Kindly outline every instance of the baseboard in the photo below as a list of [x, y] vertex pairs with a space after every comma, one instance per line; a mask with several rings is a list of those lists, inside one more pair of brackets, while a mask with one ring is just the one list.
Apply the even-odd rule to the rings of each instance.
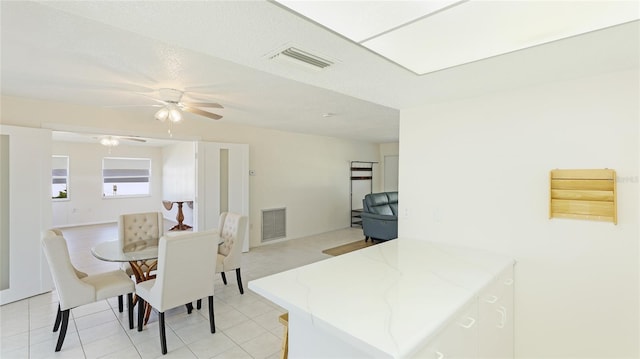
[[99, 221], [97, 222], [91, 222], [81, 223], [71, 224], [57, 225], [53, 225], [54, 228], [66, 228], [73, 227], [88, 226], [92, 225], [111, 224], [115, 224], [118, 222], [116, 221]]

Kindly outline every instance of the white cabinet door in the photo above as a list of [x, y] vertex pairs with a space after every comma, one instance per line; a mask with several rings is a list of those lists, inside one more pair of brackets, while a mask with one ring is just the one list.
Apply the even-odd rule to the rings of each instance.
[[482, 292], [479, 298], [479, 356], [482, 358], [513, 358], [514, 354], [513, 337], [513, 314], [514, 310], [513, 301], [513, 269], [511, 268], [502, 273], [489, 287]]
[[468, 359], [477, 358], [479, 334], [478, 327], [478, 307], [477, 300], [475, 299], [465, 307], [459, 316], [444, 329], [433, 341], [414, 356], [415, 358], [436, 359], [449, 359], [453, 358], [464, 359]]

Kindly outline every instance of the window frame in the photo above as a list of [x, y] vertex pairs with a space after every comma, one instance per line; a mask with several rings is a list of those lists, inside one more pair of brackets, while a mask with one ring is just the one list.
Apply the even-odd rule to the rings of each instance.
[[[149, 197], [152, 195], [152, 159], [144, 157], [103, 157], [102, 161], [101, 184], [102, 199], [132, 198]], [[138, 178], [146, 178], [146, 181], [131, 181], [117, 182], [120, 183], [148, 183], [147, 193], [123, 194], [115, 194], [108, 194], [105, 190], [106, 185], [114, 183], [106, 179], [134, 179]], [[149, 164], [147, 169], [133, 168], [105, 168], [105, 164], [111, 160], [118, 161], [139, 161], [145, 161]], [[124, 174], [117, 175], [105, 176], [105, 170], [122, 171], [132, 171], [132, 173], [123, 175]], [[144, 174], [136, 171], [148, 171]]]
[[[70, 193], [69, 189], [70, 185], [69, 181], [70, 177], [70, 156], [66, 155], [52, 155], [51, 183], [51, 201], [70, 201]], [[53, 191], [53, 187], [55, 179], [64, 179], [65, 188], [66, 196], [64, 197], [54, 197]], [[60, 168], [55, 168], [54, 159], [57, 158], [66, 158], [66, 166], [64, 175], [56, 175], [53, 173], [57, 170], [60, 170]], [[60, 194], [63, 191], [59, 191]]]

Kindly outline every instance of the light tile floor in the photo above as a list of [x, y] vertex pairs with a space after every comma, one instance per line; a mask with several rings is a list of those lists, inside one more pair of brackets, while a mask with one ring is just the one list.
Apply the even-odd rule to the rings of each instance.
[[[363, 239], [362, 230], [358, 228], [348, 228], [313, 236], [255, 247], [243, 255], [242, 276], [245, 294], [240, 296], [233, 271], [227, 275], [228, 285], [223, 284], [220, 276], [216, 276], [214, 303], [216, 334], [209, 333], [208, 310], [194, 310], [189, 316], [184, 306], [170, 310], [165, 313], [168, 351], [166, 356], [161, 355], [158, 329], [157, 314], [152, 312], [149, 322], [142, 332], [128, 329], [126, 311], [119, 313], [117, 307], [117, 297], [73, 309], [68, 331], [62, 350], [55, 354], [54, 349], [58, 333], [53, 333], [52, 329], [57, 309], [57, 295], [54, 291], [5, 305], [0, 307], [0, 355], [1, 359], [20, 358], [205, 358], [279, 358], [283, 329], [277, 317], [285, 312], [282, 308], [251, 291], [247, 285], [248, 281], [328, 258], [321, 250]], [[90, 248], [98, 242], [116, 238], [116, 224], [63, 228], [74, 266], [90, 274], [118, 268], [118, 264], [100, 261], [92, 256]], [[203, 309], [206, 305], [206, 298], [203, 302]]]

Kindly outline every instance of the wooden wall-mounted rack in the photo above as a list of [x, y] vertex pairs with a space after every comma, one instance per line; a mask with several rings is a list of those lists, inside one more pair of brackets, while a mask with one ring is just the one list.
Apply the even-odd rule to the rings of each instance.
[[561, 170], [557, 169], [550, 172], [550, 195], [549, 218], [565, 218], [582, 219], [612, 222], [617, 225], [616, 177], [615, 171], [610, 169]]

